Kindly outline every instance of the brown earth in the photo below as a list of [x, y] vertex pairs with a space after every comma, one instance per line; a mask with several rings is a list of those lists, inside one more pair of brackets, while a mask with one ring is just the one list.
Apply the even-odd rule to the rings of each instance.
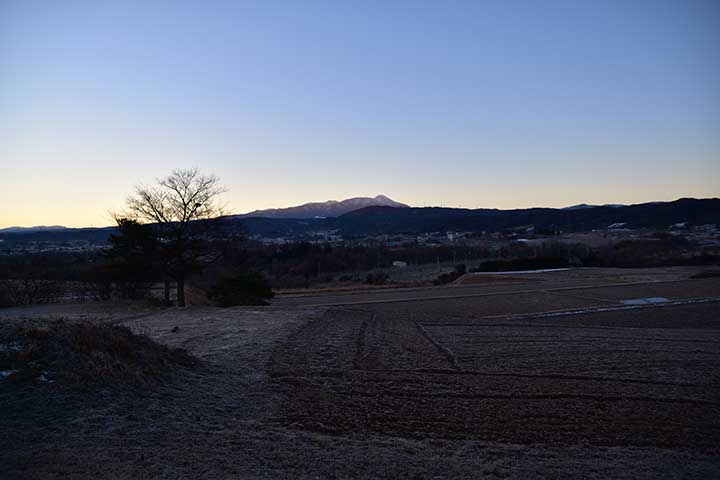
[[[437, 323], [437, 315], [426, 306], [420, 311], [376, 307], [361, 311], [332, 311], [299, 332], [274, 353], [271, 375], [284, 386], [290, 401], [285, 402], [281, 421], [289, 427], [346, 435], [363, 431], [413, 438], [464, 438], [517, 444], [574, 445], [581, 444], [608, 447], [640, 447], [685, 448], [716, 454], [720, 428], [720, 372], [717, 368], [720, 351], [720, 324], [715, 315], [718, 303], [679, 307], [663, 313], [700, 319], [688, 328], [668, 327], [660, 314], [634, 310], [569, 317], [561, 320], [522, 322], [450, 318]], [[471, 311], [474, 305], [466, 301], [465, 307]], [[617, 326], [631, 322], [634, 327]]]
[[[2, 478], [210, 478], [720, 478], [720, 302], [681, 303], [689, 299], [718, 297], [720, 279], [595, 289], [586, 286], [593, 272], [581, 272], [566, 283], [549, 280], [542, 285], [584, 285], [583, 291], [528, 291], [527, 285], [507, 285], [524, 293], [487, 288], [474, 297], [425, 299], [418, 290], [409, 301], [333, 307], [293, 306], [217, 309], [211, 307], [161, 310], [128, 306], [48, 306], [0, 311], [0, 322], [27, 318], [40, 323], [56, 316], [91, 318], [126, 324], [168, 346], [185, 348], [202, 360], [200, 366], [179, 370], [153, 386], [133, 387], [118, 385], [84, 392], [40, 381], [18, 388], [0, 379], [0, 470]], [[678, 304], [622, 309], [618, 299], [655, 295], [659, 292]], [[644, 275], [657, 278], [658, 272], [617, 273], [617, 282]], [[309, 305], [327, 302], [321, 297], [302, 299]], [[457, 289], [427, 289], [432, 296]], [[359, 301], [371, 295], [347, 296]]]

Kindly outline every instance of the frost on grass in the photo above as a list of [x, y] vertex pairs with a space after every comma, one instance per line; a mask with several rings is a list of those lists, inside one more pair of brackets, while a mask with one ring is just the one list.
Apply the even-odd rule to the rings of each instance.
[[140, 335], [123, 326], [85, 322], [70, 322], [59, 320], [41, 327], [18, 327], [11, 332], [5, 332], [0, 340], [4, 348], [0, 349], [0, 371], [10, 373], [0, 377], [21, 381], [57, 381], [62, 385], [78, 386], [122, 382], [142, 384], [160, 379], [163, 374], [179, 368], [191, 367], [197, 364], [197, 359], [182, 349], [168, 347], [157, 343], [145, 335]]

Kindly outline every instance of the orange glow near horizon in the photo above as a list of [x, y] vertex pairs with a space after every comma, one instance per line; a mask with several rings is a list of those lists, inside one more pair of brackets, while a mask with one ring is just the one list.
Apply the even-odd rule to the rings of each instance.
[[575, 204], [636, 203], [720, 196], [720, 54], [720, 2], [589, 2], [580, 9], [568, 2], [470, 2], [357, 2], [351, 8], [341, 2], [220, 2], [224, 8], [210, 8], [198, 2], [102, 2], [79, 0], [71, 2], [0, 2], [0, 227], [57, 224], [76, 227], [109, 225], [134, 185], [192, 166], [217, 175], [228, 188], [226, 202], [235, 213], [328, 200], [382, 194], [409, 205], [489, 208], [563, 207]]

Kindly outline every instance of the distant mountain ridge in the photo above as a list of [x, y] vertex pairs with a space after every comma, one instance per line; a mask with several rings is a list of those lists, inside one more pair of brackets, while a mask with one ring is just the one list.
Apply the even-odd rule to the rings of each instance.
[[336, 226], [343, 234], [358, 235], [378, 233], [421, 233], [437, 231], [450, 231], [489, 232], [526, 227], [559, 229], [566, 232], [588, 231], [595, 229], [605, 229], [611, 224], [624, 223], [626, 228], [668, 228], [675, 224], [687, 222], [687, 225], [720, 224], [720, 198], [701, 199], [684, 198], [669, 202], [652, 202], [623, 206], [612, 205], [573, 209], [535, 208], [509, 210], [487, 209], [466, 209], [433, 207], [402, 209], [388, 209], [380, 207], [371, 207], [351, 212], [337, 219]]
[[596, 205], [592, 205], [583, 203], [567, 207], [562, 208], [562, 210], [577, 210], [602, 207], [618, 208], [628, 206], [623, 204], [612, 204]]
[[355, 210], [370, 207], [383, 207], [408, 208], [408, 205], [395, 201], [384, 195], [378, 195], [374, 197], [357, 197], [346, 199], [341, 201], [331, 200], [323, 202], [312, 202], [292, 207], [273, 209], [257, 210], [246, 214], [234, 215], [235, 218], [259, 217], [265, 218], [292, 219], [331, 218], [340, 216]]
[[[651, 228], [666, 229], [678, 224], [689, 226], [709, 224], [720, 225], [720, 198], [697, 199], [684, 198], [669, 202], [653, 202], [624, 206], [611, 205], [572, 209], [538, 208], [508, 210], [425, 207], [396, 208], [387, 206], [370, 206], [354, 210], [337, 217], [316, 218], [275, 218], [245, 215], [223, 217], [223, 227], [229, 236], [238, 232], [273, 238], [281, 237], [298, 238], [309, 232], [335, 231], [345, 236], [376, 234], [414, 234], [449, 231], [492, 232], [518, 228], [559, 229], [565, 232], [589, 231], [595, 229], [603, 230], [614, 224], [621, 223], [627, 228]], [[4, 246], [34, 242], [83, 241], [96, 244], [106, 243], [109, 236], [117, 231], [116, 227], [98, 228], [68, 228], [56, 230], [23, 230], [11, 232], [0, 232], [0, 241]]]
[[24, 227], [18, 226], [14, 226], [0, 229], [0, 233], [23, 233], [40, 232], [62, 230], [66, 229], [68, 227], [57, 225], [49, 226], [41, 225], [43, 226]]

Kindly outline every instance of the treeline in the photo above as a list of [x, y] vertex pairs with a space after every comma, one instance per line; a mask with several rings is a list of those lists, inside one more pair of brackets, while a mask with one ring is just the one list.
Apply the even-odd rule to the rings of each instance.
[[297, 243], [277, 246], [247, 245], [244, 249], [234, 251], [223, 263], [225, 269], [229, 266], [242, 270], [259, 271], [265, 273], [275, 288], [307, 287], [314, 283], [321, 283], [329, 281], [339, 274], [359, 272], [390, 268], [395, 261], [401, 261], [410, 265], [453, 262], [468, 262], [491, 257], [497, 253], [483, 247], [444, 246], [435, 247], [407, 246], [397, 248], [352, 246], [337, 246], [326, 244]]
[[[549, 241], [536, 246], [516, 242], [497, 249], [465, 246], [442, 246], [430, 247], [413, 245], [396, 248], [322, 245], [303, 243], [274, 246], [265, 246], [238, 239], [214, 242], [215, 261], [189, 276], [192, 284], [203, 289], [220, 304], [248, 303], [251, 296], [261, 292], [263, 298], [270, 297], [266, 279], [273, 288], [298, 288], [338, 281], [381, 283], [376, 275], [368, 277], [367, 273], [390, 268], [396, 260], [412, 265], [438, 263], [458, 265], [473, 271], [496, 271], [567, 267], [655, 267], [679, 265], [711, 265], [720, 263], [719, 250], [702, 249], [681, 237], [659, 234], [654, 238], [642, 240], [628, 240], [599, 248]], [[140, 256], [129, 262], [108, 250], [80, 253], [49, 253], [0, 256], [0, 305], [50, 302], [65, 297], [94, 299], [119, 298], [147, 298], [150, 289], [166, 280], [161, 268]]]
[[51, 303], [67, 298], [98, 299], [108, 296], [106, 292], [111, 289], [100, 281], [100, 269], [107, 263], [100, 252], [91, 252], [76, 252], [70, 253], [60, 252], [35, 253], [20, 255], [0, 255], [0, 306], [4, 306], [20, 304]]
[[[433, 246], [408, 245], [396, 248], [379, 247], [352, 247], [301, 243], [278, 246], [247, 245], [225, 256], [224, 268], [257, 271], [265, 273], [275, 288], [305, 287], [339, 278], [350, 279], [352, 274], [390, 268], [394, 261], [401, 261], [411, 265], [418, 265], [435, 263], [472, 266], [483, 271], [522, 270], [545, 268], [576, 267], [654, 267], [678, 265], [697, 265], [714, 264], [720, 261], [717, 251], [703, 251], [685, 238], [659, 233], [649, 240], [629, 240], [594, 249], [582, 243], [571, 244], [551, 240], [538, 245], [530, 245], [517, 242], [498, 248], [463, 246]], [[365, 280], [364, 276], [353, 278]]]

